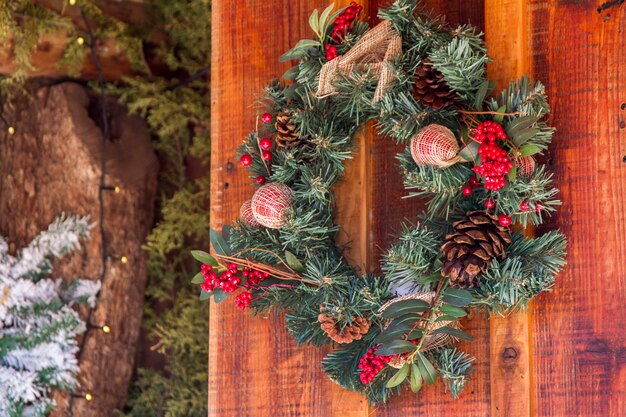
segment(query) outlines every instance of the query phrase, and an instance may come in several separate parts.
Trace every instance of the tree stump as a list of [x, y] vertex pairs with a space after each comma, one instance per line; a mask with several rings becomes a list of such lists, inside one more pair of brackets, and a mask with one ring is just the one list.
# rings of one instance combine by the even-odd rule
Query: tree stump
[[[94, 226], [90, 240], [84, 243], [84, 249], [69, 256], [55, 264], [54, 275], [70, 279], [76, 278], [99, 279], [102, 266], [102, 250], [99, 229], [100, 214], [98, 196], [101, 167], [102, 145], [101, 117], [98, 99], [89, 96], [87, 89], [75, 83], [64, 83], [52, 87], [30, 88], [31, 98], [18, 100], [14, 110], [4, 116], [15, 126], [16, 134], [0, 139], [0, 232], [18, 248], [27, 243], [61, 213], [89, 215]], [[106, 144], [106, 185], [121, 187], [121, 192], [106, 192], [104, 196], [104, 228], [107, 238], [109, 259], [99, 301], [92, 318], [93, 325], [109, 325], [112, 330], [109, 335], [94, 329], [89, 334], [82, 357], [78, 392], [93, 394], [93, 401], [74, 400], [74, 416], [87, 417], [110, 417], [115, 408], [123, 407], [132, 373], [142, 320], [144, 290], [147, 278], [146, 256], [141, 247], [153, 224], [158, 162], [150, 143], [150, 135], [144, 121], [128, 114], [127, 109], [108, 99], [112, 140]], [[68, 397], [58, 394], [58, 407], [53, 416], [66, 416]], [[122, 256], [127, 257], [128, 263], [119, 262]]]

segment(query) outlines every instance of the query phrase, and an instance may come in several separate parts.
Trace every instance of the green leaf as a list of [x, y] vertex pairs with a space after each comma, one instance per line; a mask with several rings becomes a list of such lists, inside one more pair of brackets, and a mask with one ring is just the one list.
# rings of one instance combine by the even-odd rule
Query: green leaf
[[401, 384], [406, 378], [409, 372], [409, 364], [405, 363], [400, 370], [393, 375], [386, 384], [387, 389], [388, 388], [392, 388], [397, 386]]
[[480, 145], [479, 143], [472, 140], [472, 141], [459, 152], [459, 155], [466, 161], [470, 162], [475, 161], [478, 157], [478, 152], [477, 152]]
[[232, 231], [232, 228], [230, 224], [226, 224], [222, 226], [222, 235], [225, 240], [228, 241], [230, 240], [230, 235]]
[[441, 315], [435, 319], [435, 322], [450, 321], [457, 321], [457, 318], [449, 315]]
[[515, 119], [507, 125], [506, 130], [508, 136], [512, 137], [524, 130], [529, 128], [536, 123], [539, 119], [539, 117], [533, 116], [524, 116]]
[[304, 267], [303, 265], [292, 252], [288, 251], [285, 251], [285, 259], [289, 267], [291, 267], [294, 271], [298, 272], [302, 272], [304, 271]]
[[540, 129], [538, 128], [529, 128], [516, 135], [511, 137], [512, 142], [517, 146], [521, 146], [529, 140], [536, 136], [540, 131]]
[[418, 368], [418, 367], [415, 363], [411, 363], [411, 374], [410, 383], [412, 392], [415, 393], [419, 392], [422, 386], [422, 382], [423, 380]]
[[382, 314], [382, 318], [397, 318], [409, 314], [417, 314], [422, 313], [426, 311], [430, 308], [430, 304], [423, 300], [415, 299], [409, 299], [396, 302], [390, 305]]
[[322, 46], [321, 45], [321, 44], [318, 40], [308, 39], [301, 39], [296, 45], [293, 49], [294, 50], [307, 49], [313, 47], [313, 48]]
[[322, 13], [320, 16], [319, 21], [318, 27], [319, 27], [321, 32], [324, 32], [329, 22], [328, 18], [334, 8], [334, 3], [331, 3]]
[[468, 341], [472, 341], [473, 339], [471, 336], [464, 332], [458, 329], [452, 327], [446, 326], [437, 329], [432, 332], [432, 335], [444, 333], [442, 334], [448, 334], [459, 339], [465, 340]]
[[538, 146], [532, 144], [526, 143], [528, 144], [523, 145], [520, 149], [521, 156], [529, 156], [534, 155], [542, 151], [541, 150]]
[[412, 343], [405, 340], [395, 340], [390, 342], [382, 344], [376, 352], [376, 355], [384, 356], [388, 356], [396, 354], [400, 354], [408, 352], [415, 350], [416, 346]]
[[437, 377], [437, 373], [435, 369], [428, 359], [420, 352], [418, 352], [417, 359], [419, 370], [425, 382], [429, 385], [431, 385], [435, 383]]
[[191, 283], [196, 284], [202, 284], [204, 281], [204, 277], [201, 272], [199, 272], [192, 278]]
[[283, 78], [291, 81], [296, 79], [299, 73], [299, 67], [300, 66], [296, 65], [289, 69], [283, 74]]
[[291, 49], [279, 57], [279, 62], [286, 62], [291, 60], [298, 59], [305, 57], [307, 53], [304, 49], [297, 50], [294, 48], [295, 49]]
[[318, 17], [319, 15], [317, 8], [312, 13], [309, 18], [309, 24], [314, 33], [316, 33], [319, 37], [320, 35], [320, 28], [318, 27], [319, 19]]
[[421, 338], [423, 336], [423, 332], [421, 329], [417, 328], [408, 333], [407, 338], [409, 340], [413, 340]]
[[470, 292], [464, 289], [456, 288], [448, 288], [445, 292], [442, 298], [444, 302], [458, 307], [462, 307], [470, 304], [472, 300], [472, 296]]
[[220, 303], [228, 298], [228, 294], [224, 293], [221, 289], [217, 288], [212, 291], [213, 295], [213, 299], [215, 303]]
[[463, 317], [467, 315], [467, 312], [462, 308], [455, 306], [447, 304], [443, 304], [440, 308], [440, 311], [450, 316], [457, 318]]
[[475, 100], [474, 106], [478, 111], [482, 110], [484, 101], [490, 89], [490, 82], [487, 80], [482, 83], [479, 88], [476, 95]]
[[516, 180], [517, 176], [517, 168], [516, 166], [512, 166], [507, 176], [509, 181], [509, 182], [513, 182]]
[[499, 114], [494, 115], [493, 120], [500, 124], [503, 122], [504, 118], [504, 114], [502, 114], [506, 112], [506, 105], [503, 105], [497, 109], [497, 113], [501, 113]]
[[207, 300], [211, 297], [211, 294], [213, 293], [202, 290], [201, 291], [199, 299], [202, 301]]
[[216, 267], [219, 265], [218, 261], [211, 255], [210, 254], [200, 250], [192, 250], [191, 253], [194, 259], [204, 264], [209, 265]]
[[229, 256], [233, 253], [230, 247], [224, 239], [221, 234], [213, 229], [210, 229], [210, 239], [214, 249], [217, 254], [225, 256]]

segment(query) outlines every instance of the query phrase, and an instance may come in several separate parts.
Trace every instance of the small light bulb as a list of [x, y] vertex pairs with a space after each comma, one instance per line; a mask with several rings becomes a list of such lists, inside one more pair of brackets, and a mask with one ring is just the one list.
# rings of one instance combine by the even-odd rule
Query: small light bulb
[[86, 393], [88, 394], [85, 394], [85, 400], [90, 401], [94, 400], [93, 399], [93, 397], [90, 393]]
[[72, 6], [76, 5], [76, 0], [68, 0], [68, 3]]
[[83, 45], [85, 43], [85, 39], [82, 37], [78, 37], [77, 40], [76, 40], [79, 45]]
[[126, 256], [122, 256], [120, 259], [120, 262], [123, 264], [127, 264], [129, 260], [128, 259]]
[[102, 329], [103, 333], [108, 334], [111, 332], [111, 328], [107, 325], [103, 325], [105, 326], [102, 326]]
[[15, 128], [13, 126], [9, 126], [8, 129], [8, 134], [10, 135], [14, 135], [15, 133]]
[[114, 192], [118, 194], [121, 192], [121, 188], [119, 186], [115, 186], [114, 188]]

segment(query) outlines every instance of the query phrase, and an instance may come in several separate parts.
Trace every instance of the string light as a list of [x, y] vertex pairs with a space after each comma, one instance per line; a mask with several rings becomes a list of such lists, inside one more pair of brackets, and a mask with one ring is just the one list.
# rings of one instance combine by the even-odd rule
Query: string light
[[110, 334], [112, 330], [110, 326], [106, 324], [102, 325], [98, 325], [88, 324], [88, 329], [95, 329], [100, 330], [104, 333], [106, 334]]
[[15, 134], [15, 128], [13, 126], [9, 126], [7, 130], [9, 135], [11, 135], [11, 136]]
[[92, 394], [88, 393], [86, 393], [84, 397], [86, 401], [92, 401], [93, 399], [93, 398]]
[[69, 5], [73, 6], [76, 5], [76, 0], [68, 0]]
[[108, 334], [112, 333], [111, 332], [111, 328], [107, 325], [103, 325], [105, 326], [102, 326], [102, 329], [103, 333]]
[[76, 40], [76, 41], [79, 45], [83, 45], [85, 43], [85, 39], [82, 37], [78, 37]]
[[87, 401], [92, 401], [93, 399], [93, 395], [90, 393], [71, 393], [70, 396], [72, 399], [77, 398], [84, 399]]
[[117, 194], [121, 193], [121, 187], [119, 186], [104, 186], [103, 185], [102, 190], [107, 191], [111, 191]]
[[108, 255], [107, 258], [109, 261], [118, 262], [125, 265], [129, 263], [129, 258], [126, 256], [118, 256]]

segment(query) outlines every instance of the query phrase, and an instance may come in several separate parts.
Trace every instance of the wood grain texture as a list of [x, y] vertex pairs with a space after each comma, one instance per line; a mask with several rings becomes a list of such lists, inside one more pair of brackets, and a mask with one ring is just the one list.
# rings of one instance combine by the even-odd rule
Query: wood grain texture
[[[512, 314], [506, 317], [492, 316], [490, 320], [490, 369], [491, 415], [495, 417], [527, 417], [532, 415], [531, 402], [531, 371], [530, 362], [532, 354], [530, 350], [530, 308], [529, 311]], [[492, 62], [488, 66], [488, 77], [496, 82], [495, 93], [507, 87], [510, 81], [528, 74], [529, 62], [527, 43], [527, 23], [526, 0], [485, 0], [485, 39]], [[511, 27], [511, 21], [517, 22]]]
[[626, 231], [626, 164], [622, 159], [626, 155], [625, 110], [621, 104], [626, 102], [626, 8], [623, 4], [600, 13], [596, 10], [602, 1], [589, 2], [557, 1], [528, 1], [528, 9], [530, 22], [529, 49], [532, 55], [532, 74], [546, 84], [553, 111], [553, 123], [558, 129], [551, 151], [550, 159], [563, 205], [548, 227], [560, 227], [569, 240], [567, 269], [559, 276], [554, 291], [540, 297], [532, 317], [534, 383], [533, 402], [536, 416], [618, 417], [626, 415], [626, 340], [623, 323], [626, 312], [626, 246], [624, 238]]

